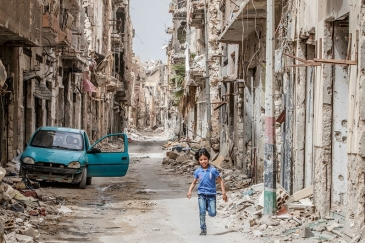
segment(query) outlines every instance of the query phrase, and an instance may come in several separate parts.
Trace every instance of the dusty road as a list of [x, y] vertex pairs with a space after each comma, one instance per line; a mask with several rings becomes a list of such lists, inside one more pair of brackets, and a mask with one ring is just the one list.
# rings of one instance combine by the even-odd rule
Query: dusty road
[[214, 218], [207, 217], [208, 236], [200, 236], [198, 208], [196, 193], [190, 200], [185, 197], [192, 178], [188, 177], [165, 170], [161, 163], [164, 155], [162, 148], [163, 141], [146, 141], [142, 142], [134, 141], [130, 146], [131, 161], [129, 170], [126, 176], [122, 178], [93, 178], [93, 184], [82, 190], [64, 185], [44, 185], [42, 190], [45, 195], [51, 195], [58, 198], [57, 202], [73, 210], [60, 220], [47, 220], [40, 228], [42, 235], [39, 242], [93, 242], [97, 243], [116, 242], [218, 242], [222, 243], [229, 242], [256, 242], [245, 240], [242, 233], [231, 232], [225, 228], [224, 219], [218, 217]]

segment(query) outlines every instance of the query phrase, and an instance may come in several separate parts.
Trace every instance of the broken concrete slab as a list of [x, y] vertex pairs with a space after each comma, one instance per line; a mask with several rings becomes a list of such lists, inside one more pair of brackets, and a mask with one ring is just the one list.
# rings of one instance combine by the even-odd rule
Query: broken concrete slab
[[12, 232], [8, 234], [4, 234], [5, 242], [8, 243], [16, 243], [18, 242], [16, 238], [16, 233], [14, 232]]
[[260, 224], [266, 224], [268, 226], [278, 226], [280, 224], [277, 220], [273, 219], [270, 217], [266, 215], [264, 216], [260, 219]]
[[67, 207], [65, 206], [60, 206], [62, 207], [57, 210], [59, 213], [72, 213], [73, 211]]
[[293, 200], [295, 201], [299, 201], [299, 200], [310, 196], [313, 195], [313, 189], [314, 189], [313, 185], [310, 186], [294, 193], [293, 196]]
[[313, 204], [309, 198], [303, 198], [305, 199], [300, 199], [299, 201], [302, 205], [309, 206], [313, 206]]
[[39, 238], [40, 234], [38, 230], [36, 230], [30, 225], [25, 225], [27, 226], [22, 226], [19, 230], [22, 235], [24, 235], [32, 237], [33, 239], [35, 238]]
[[33, 237], [28, 236], [19, 234], [15, 234], [15, 239], [16, 237], [17, 242], [22, 243], [32, 243], [34, 242]]
[[253, 230], [253, 235], [256, 236], [261, 236], [264, 234], [259, 230]]
[[333, 229], [341, 226], [341, 225], [335, 222], [330, 225], [326, 227], [327, 231], [332, 232]]
[[261, 184], [258, 184], [251, 186], [251, 189], [256, 192], [260, 192], [264, 190], [264, 183], [259, 183]]

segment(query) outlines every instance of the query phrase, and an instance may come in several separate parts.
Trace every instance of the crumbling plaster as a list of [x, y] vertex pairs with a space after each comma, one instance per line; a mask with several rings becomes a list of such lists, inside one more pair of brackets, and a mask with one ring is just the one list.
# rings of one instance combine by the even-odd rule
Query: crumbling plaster
[[[351, 234], [356, 232], [364, 226], [365, 190], [365, 166], [364, 148], [365, 142], [364, 138], [365, 126], [365, 115], [364, 108], [365, 98], [363, 86], [365, 79], [361, 64], [360, 67], [356, 66], [351, 66], [349, 74], [349, 104], [347, 149], [348, 153], [348, 174], [346, 214], [346, 218], [345, 227], [348, 227], [346, 234]], [[356, 30], [364, 30], [365, 16], [365, 2], [360, 0], [349, 0], [350, 12], [350, 22], [349, 31], [354, 36], [356, 36]], [[351, 48], [351, 59], [354, 60], [356, 56], [358, 52], [358, 62], [363, 64], [365, 59], [364, 52], [362, 51], [365, 41], [365, 35], [364, 31], [359, 31], [359, 42], [357, 42], [356, 38], [352, 38]]]

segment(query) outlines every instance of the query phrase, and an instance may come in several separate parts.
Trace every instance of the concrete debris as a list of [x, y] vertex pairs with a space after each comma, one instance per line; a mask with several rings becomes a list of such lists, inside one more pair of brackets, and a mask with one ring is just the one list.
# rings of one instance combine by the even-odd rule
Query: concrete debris
[[6, 174], [6, 170], [5, 169], [1, 167], [0, 170], [0, 181], [4, 179], [2, 178], [4, 178]]
[[69, 208], [65, 206], [61, 206], [58, 210], [59, 213], [63, 214], [72, 213], [73, 211]]
[[304, 227], [301, 231], [299, 235], [301, 238], [307, 238], [312, 237], [315, 235], [310, 231], [312, 230], [308, 227]]
[[63, 217], [57, 214], [64, 211], [65, 206], [58, 205], [57, 198], [52, 195], [42, 195], [42, 190], [32, 186], [40, 184], [38, 182], [34, 182], [18, 176], [18, 165], [11, 161], [4, 167], [0, 167], [0, 201], [1, 199], [0, 210], [1, 214], [0, 221], [2, 222], [4, 229], [1, 236], [7, 243], [12, 242], [36, 242], [40, 236], [40, 232], [37, 230], [40, 225], [48, 224], [49, 220], [54, 221]]
[[313, 185], [310, 186], [299, 191], [294, 193], [293, 196], [293, 200], [295, 201], [299, 201], [299, 200], [310, 196], [313, 195]]

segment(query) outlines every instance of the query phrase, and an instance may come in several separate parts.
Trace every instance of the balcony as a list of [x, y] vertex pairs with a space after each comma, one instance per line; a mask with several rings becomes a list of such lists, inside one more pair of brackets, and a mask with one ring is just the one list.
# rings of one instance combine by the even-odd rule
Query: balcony
[[72, 31], [70, 29], [66, 28], [63, 28], [65, 29], [59, 31], [58, 33], [58, 37], [59, 43], [60, 45], [71, 46], [72, 40]]
[[118, 33], [112, 33], [111, 36], [111, 41], [113, 45], [118, 46], [121, 44], [123, 45], [123, 40], [122, 36]]
[[193, 27], [198, 28], [203, 28], [204, 24], [204, 10], [202, 9], [197, 9], [192, 12], [191, 17], [190, 25]]
[[[222, 30], [222, 34], [219, 36], [218, 41], [224, 43], [240, 43], [250, 35], [254, 31], [256, 27], [261, 26], [265, 23], [266, 19], [266, 12], [267, 8], [266, 6], [266, 2], [259, 0], [254, 0], [248, 2], [246, 1], [242, 3], [239, 10], [235, 13], [233, 18], [229, 20], [228, 25]], [[246, 28], [242, 28], [243, 25]], [[278, 6], [278, 3], [275, 4]]]
[[55, 15], [48, 12], [44, 14], [43, 15], [42, 21], [43, 29], [43, 37], [44, 37], [42, 41], [44, 46], [54, 46], [58, 45], [59, 41], [58, 39], [59, 35], [60, 28], [59, 27], [59, 18], [55, 16]]
[[180, 20], [186, 20], [187, 16], [187, 8], [185, 7], [181, 7], [183, 8], [176, 9], [174, 12], [173, 17], [173, 21]]
[[42, 44], [41, 41], [40, 29], [42, 28], [42, 15], [43, 5], [37, 0], [29, 0], [25, 1], [21, 0], [14, 0], [10, 1], [0, 1], [0, 44], [10, 45], [15, 46], [39, 46]]

